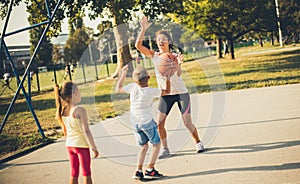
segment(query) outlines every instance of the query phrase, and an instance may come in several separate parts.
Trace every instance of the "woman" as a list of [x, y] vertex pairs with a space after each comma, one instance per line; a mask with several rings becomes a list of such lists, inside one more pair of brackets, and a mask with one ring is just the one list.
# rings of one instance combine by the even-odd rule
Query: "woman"
[[[184, 124], [191, 134], [194, 139], [196, 143], [196, 149], [198, 153], [202, 152], [205, 149], [199, 138], [197, 129], [192, 122], [191, 113], [190, 100], [190, 96], [187, 88], [182, 79], [181, 74], [181, 70], [180, 66], [183, 62], [184, 58], [185, 57], [181, 54], [175, 56], [178, 64], [176, 74], [171, 74], [170, 78], [171, 86], [171, 91], [169, 95], [164, 96], [160, 97], [159, 103], [158, 122], [158, 128], [163, 147], [163, 151], [159, 157], [161, 159], [166, 158], [171, 156], [168, 146], [166, 136], [167, 138], [167, 133], [165, 127], [165, 122], [168, 115], [174, 103], [178, 103], [178, 106], [181, 112]], [[160, 52], [156, 52], [145, 47], [142, 43], [146, 30], [152, 25], [148, 22], [147, 17], [143, 17], [140, 22], [141, 26], [141, 31], [139, 34], [135, 45], [138, 50], [147, 57], [152, 59], [153, 63], [154, 63], [157, 81], [159, 88], [165, 89], [166, 79], [167, 77], [162, 74], [158, 70], [161, 60], [161, 58], [165, 58], [166, 54], [168, 56], [176, 55], [174, 53], [171, 53], [172, 44], [170, 35], [167, 31], [161, 30], [156, 33], [156, 42]]]

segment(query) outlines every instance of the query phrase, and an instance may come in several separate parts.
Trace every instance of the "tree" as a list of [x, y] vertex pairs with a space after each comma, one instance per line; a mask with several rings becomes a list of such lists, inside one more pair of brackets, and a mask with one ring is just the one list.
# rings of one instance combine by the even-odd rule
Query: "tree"
[[[57, 11], [56, 15], [56, 19], [54, 19], [49, 30], [48, 31], [46, 36], [41, 43], [40, 48], [37, 53], [34, 59], [34, 63], [35, 67], [38, 65], [47, 65], [51, 64], [52, 45], [50, 41], [51, 37], [58, 35], [61, 30], [61, 21], [64, 17], [63, 14], [64, 12], [62, 8]], [[27, 0], [22, 1], [26, 3], [27, 11], [29, 14], [28, 21], [31, 25], [38, 24], [45, 21], [49, 20], [49, 16], [44, 0], [35, 0], [33, 1]], [[31, 46], [31, 55], [34, 51], [45, 28], [46, 28], [46, 24], [29, 30]], [[7, 14], [10, 1], [4, 1], [0, 6], [0, 16], [2, 20]], [[57, 0], [55, 1], [49, 1], [49, 5], [50, 11], [53, 11], [55, 6], [56, 6]], [[22, 0], [14, 0], [13, 6], [18, 6]], [[14, 21], [11, 18], [10, 21]]]
[[[35, 64], [44, 66], [50, 65], [52, 62], [51, 57], [52, 59], [52, 49], [53, 45], [51, 43], [51, 37], [58, 35], [61, 29], [61, 22], [60, 24], [61, 19], [58, 17], [61, 17], [60, 14], [63, 14], [62, 8], [57, 12], [58, 18], [54, 20], [46, 36], [43, 40], [42, 42], [35, 58]], [[49, 18], [48, 12], [44, 0], [37, 0], [29, 2], [28, 0], [27, 1], [27, 10], [29, 14], [28, 21], [31, 25], [32, 25], [43, 22], [43, 21], [47, 21]], [[45, 28], [46, 28], [46, 25], [44, 25], [36, 28], [32, 29], [29, 30], [30, 35], [31, 49], [31, 54], [33, 54]], [[56, 1], [51, 1], [49, 5], [50, 9], [53, 10], [56, 4]]]
[[98, 42], [97, 49], [98, 49], [100, 53], [99, 54], [99, 60], [100, 62], [108, 60], [110, 52], [109, 47], [111, 46], [109, 42], [112, 40], [114, 36], [112, 32], [108, 31], [112, 29], [112, 23], [109, 21], [101, 21], [99, 25], [98, 23], [97, 30], [100, 31], [92, 36], [98, 37]]
[[64, 59], [67, 64], [76, 64], [80, 59], [87, 47], [88, 46], [89, 38], [87, 34], [84, 29], [85, 28], [79, 28], [77, 29], [76, 29], [72, 36], [71, 34], [70, 36], [66, 43], [64, 50], [64, 55], [65, 55]]
[[276, 34], [278, 29], [277, 26], [277, 18], [276, 11], [275, 7], [274, 0], [270, 1], [267, 1], [265, 4], [256, 14], [258, 18], [256, 22], [256, 27], [252, 32], [251, 34], [258, 38], [261, 46], [263, 46], [263, 37], [268, 37], [268, 35], [269, 35], [271, 42], [272, 45], [274, 45], [274, 32], [276, 36]]
[[[222, 42], [222, 38], [216, 34], [212, 33], [208, 26], [204, 23], [204, 14], [206, 11], [207, 2], [201, 1], [201, 2], [193, 0], [188, 0], [183, 3], [183, 13], [177, 14], [172, 13], [171, 15], [168, 15], [171, 19], [178, 23], [180, 23], [184, 25], [184, 26], [188, 28], [188, 31], [187, 31], [182, 34], [181, 41], [187, 43], [189, 43], [194, 44], [192, 43], [198, 44], [197, 40], [199, 40], [199, 38], [203, 38], [204, 40], [208, 40], [217, 39], [218, 41], [217, 51], [217, 56], [218, 58], [222, 58], [221, 46]], [[201, 6], [201, 11], [200, 9]]]
[[59, 64], [61, 61], [63, 57], [63, 55], [61, 51], [61, 47], [59, 46], [53, 46], [52, 55], [52, 59], [54, 63], [55, 64]]
[[182, 15], [183, 22], [187, 24], [187, 26], [201, 35], [210, 35], [218, 38], [222, 38], [228, 40], [230, 45], [231, 58], [234, 59], [235, 58], [234, 51], [234, 42], [249, 32], [258, 30], [261, 24], [256, 23], [262, 18], [257, 15], [261, 14], [266, 6], [266, 2], [262, 2], [258, 0], [249, 1], [247, 0], [201, 0], [197, 1], [191, 0], [188, 2], [184, 3], [184, 8], [185, 14]]
[[299, 16], [300, 18], [300, 11], [299, 6], [300, 8], [300, 2], [297, 0], [279, 0], [280, 16], [282, 30], [283, 34], [287, 37], [286, 40], [287, 43], [289, 39], [290, 40], [293, 40], [294, 43], [297, 43], [299, 41], [300, 23]]
[[77, 17], [69, 20], [70, 35], [66, 43], [64, 50], [64, 55], [65, 55], [64, 59], [67, 64], [76, 64], [76, 62], [78, 62], [85, 51], [89, 43], [89, 37], [85, 30], [85, 28], [83, 24], [82, 19], [80, 16]]
[[[2, 77], [4, 73], [5, 65], [6, 55], [4, 51], [3, 47], [1, 47], [2, 49], [0, 51], [0, 69], [1, 73], [0, 71], [0, 77]], [[1, 32], [0, 35], [1, 37]]]
[[90, 16], [92, 18], [96, 18], [99, 14], [103, 17], [109, 16], [112, 24], [114, 35], [116, 42], [117, 48], [118, 68], [113, 77], [116, 77], [121, 70], [122, 66], [128, 64], [132, 59], [129, 48], [128, 41], [128, 26], [126, 23], [132, 19], [132, 15], [134, 11], [144, 10], [144, 14], [150, 18], [155, 18], [159, 15], [164, 14], [170, 12], [177, 12], [182, 9], [180, 8], [183, 3], [179, 0], [166, 0], [158, 1], [144, 0], [146, 1], [136, 0], [119, 1], [109, 0], [92, 0], [89, 7], [91, 11]]
[[[7, 15], [9, 7], [10, 1], [2, 0], [1, 0], [0, 7], [0, 19], [1, 19], [3, 20], [6, 15]], [[22, 0], [15, 0], [13, 4], [13, 6], [18, 6]]]
[[[142, 9], [145, 15], [149, 17], [150, 19], [157, 18], [159, 15], [164, 14], [171, 12], [178, 12], [182, 10], [182, 0], [163, 0], [159, 1], [145, 0], [141, 1], [141, 0], [113, 1], [115, 0], [94, 0], [90, 1], [80, 0], [72, 1], [74, 0], [65, 0], [62, 5], [60, 9], [64, 11], [66, 14], [60, 13], [56, 16], [58, 20], [62, 20], [66, 16], [71, 18], [76, 17], [77, 13], [83, 12], [83, 9], [87, 7], [90, 13], [89, 15], [91, 19], [98, 17], [99, 15], [103, 17], [105, 16], [109, 16], [109, 20], [111, 20], [112, 24], [117, 47], [118, 65], [119, 72], [122, 66], [129, 63], [132, 59], [130, 55], [128, 43], [128, 39], [127, 32], [128, 28], [125, 23], [132, 19], [132, 14], [134, 11], [138, 11]], [[28, 4], [34, 1], [26, 0]], [[44, 13], [39, 15], [44, 16]], [[5, 10], [5, 8], [2, 9]]]

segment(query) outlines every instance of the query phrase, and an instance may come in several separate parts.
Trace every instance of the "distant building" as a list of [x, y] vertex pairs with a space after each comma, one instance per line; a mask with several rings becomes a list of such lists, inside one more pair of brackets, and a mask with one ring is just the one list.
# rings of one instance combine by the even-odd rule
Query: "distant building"
[[61, 34], [58, 35], [58, 36], [51, 39], [51, 42], [53, 45], [60, 46], [64, 47], [66, 43], [67, 39], [68, 41], [69, 35], [65, 33]]
[[[13, 61], [16, 68], [16, 69], [20, 69], [25, 67], [24, 64], [29, 62], [31, 58], [30, 49], [30, 45], [19, 45], [15, 46], [8, 46], [8, 50], [11, 56]], [[64, 45], [65, 45], [68, 38], [68, 34], [61, 34], [51, 40], [51, 41], [54, 46], [59, 46], [60, 48], [60, 52], [63, 53], [64, 51]], [[2, 64], [6, 67], [4, 68], [10, 68], [10, 65], [8, 60], [4, 60]]]
[[[24, 68], [24, 63], [28, 63], [31, 57], [30, 54], [30, 46], [28, 45], [19, 45], [17, 46], [8, 46], [8, 50], [11, 56], [15, 66], [17, 69]], [[9, 67], [6, 65], [9, 65], [9, 61], [8, 60], [4, 60], [4, 63], [3, 63], [5, 67]]]

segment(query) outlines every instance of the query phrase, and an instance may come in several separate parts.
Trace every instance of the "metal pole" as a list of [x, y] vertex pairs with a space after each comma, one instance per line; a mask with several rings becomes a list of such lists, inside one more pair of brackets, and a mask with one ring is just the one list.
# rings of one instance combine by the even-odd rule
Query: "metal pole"
[[[26, 78], [27, 73], [31, 65], [44, 38], [50, 26], [59, 7], [63, 0], [59, 0], [59, 1], [56, 5], [51, 17], [50, 16], [49, 22], [44, 30], [44, 31], [40, 39], [32, 56], [24, 73], [23, 77], [21, 81], [20, 80], [16, 72], [16, 71], [15, 67], [14, 70], [18, 83], [19, 84], [16, 92], [6, 113], [2, 123], [0, 127], [0, 135], [11, 111], [12, 107], [14, 104], [21, 89], [22, 89], [23, 92], [26, 99], [27, 105], [28, 105], [31, 112], [36, 123], [41, 134], [43, 138], [47, 138], [46, 137], [39, 122], [31, 104], [30, 102], [29, 104], [29, 100], [25, 90], [23, 86], [23, 84]], [[5, 48], [6, 53], [10, 60], [13, 67], [13, 61], [3, 40], [3, 38], [2, 36], [1, 43], [2, 41], [1, 46], [4, 46]], [[6, 21], [5, 25], [7, 24], [10, 13], [11, 12], [9, 12], [8, 17]], [[4, 31], [5, 33], [6, 28], [5, 26], [3, 33]], [[10, 9], [9, 11], [11, 11], [11, 7]], [[12, 0], [11, 3], [13, 2]]]
[[38, 90], [38, 92], [42, 91], [40, 89], [39, 74], [39, 70], [37, 68], [35, 75], [36, 75], [36, 79]]
[[86, 80], [85, 70], [84, 67], [84, 63], [82, 63], [82, 68], [84, 80], [84, 83], [88, 82]]
[[96, 80], [98, 80], [98, 74], [96, 61], [94, 61], [92, 53], [91, 44], [88, 45], [90, 57], [91, 62], [94, 62], [94, 64], [96, 75]]
[[279, 9], [278, 0], [275, 0], [275, 5], [276, 9], [277, 19], [278, 30], [279, 38], [280, 46], [283, 47], [282, 36], [281, 27], [279, 13]]
[[17, 33], [18, 33], [32, 29], [36, 27], [38, 27], [49, 23], [49, 21], [44, 21], [44, 22], [32, 25], [18, 30], [8, 33], [7, 33], [4, 35], [5, 37], [13, 35]]
[[28, 100], [31, 105], [31, 76], [30, 71], [29, 69], [27, 73], [28, 81], [28, 85], [27, 83], [28, 87], [27, 85], [28, 89], [28, 93], [27, 91], [28, 96]]
[[[0, 135], [5, 125], [12, 108], [15, 102], [20, 91], [21, 88], [23, 93], [23, 94], [26, 100], [27, 105], [28, 105], [31, 112], [33, 116], [36, 121], [37, 124], [38, 122], [34, 111], [29, 100], [29, 98], [24, 88], [23, 84], [25, 79], [26, 79], [27, 73], [29, 71], [25, 71], [21, 82], [20, 79], [17, 72], [16, 73], [16, 68], [13, 62], [12, 58], [4, 41], [3, 40], [2, 45], [4, 48], [7, 56], [10, 62], [18, 84], [18, 88], [16, 92], [6, 113], [3, 120], [1, 125], [0, 128]], [[41, 135], [42, 133], [43, 138], [45, 138], [43, 131], [40, 131]], [[39, 130], [42, 130], [39, 125], [38, 126]]]
[[113, 63], [113, 57], [111, 52], [111, 48], [110, 41], [108, 41], [109, 52], [111, 63]]
[[152, 43], [151, 36], [148, 36], [149, 42], [150, 50], [153, 50], [152, 45]]
[[108, 59], [105, 60], [105, 61], [107, 73], [108, 77], [110, 76], [108, 63]]

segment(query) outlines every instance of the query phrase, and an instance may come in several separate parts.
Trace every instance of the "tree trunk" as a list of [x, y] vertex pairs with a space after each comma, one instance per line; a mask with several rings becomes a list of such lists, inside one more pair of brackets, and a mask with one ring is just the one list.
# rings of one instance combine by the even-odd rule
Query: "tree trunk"
[[292, 33], [293, 37], [293, 40], [294, 44], [293, 42], [294, 46], [297, 42], [298, 44], [299, 38], [299, 34], [294, 32]]
[[271, 45], [274, 46], [274, 35], [272, 30], [271, 32], [271, 36], [270, 37], [271, 41]]
[[279, 37], [276, 33], [276, 37], [277, 43], [280, 43]]
[[263, 41], [261, 35], [259, 35], [259, 42], [261, 47], [263, 47]]
[[216, 47], [217, 51], [217, 58], [223, 58], [222, 53], [222, 40], [219, 36], [217, 39], [217, 49]]
[[131, 76], [132, 75], [132, 71], [133, 69], [131, 61], [133, 60], [130, 53], [130, 48], [128, 42], [128, 29], [127, 24], [123, 23], [123, 21], [118, 19], [117, 11], [113, 9], [115, 7], [110, 7], [114, 10], [111, 11], [113, 15], [112, 24], [114, 35], [116, 41], [117, 51], [117, 68], [112, 77], [115, 78], [121, 74], [122, 68], [124, 66], [127, 64], [129, 64], [129, 68], [127, 74], [127, 76]]
[[229, 40], [230, 44], [230, 49], [231, 59], [235, 59], [234, 50], [234, 40], [232, 39]]

